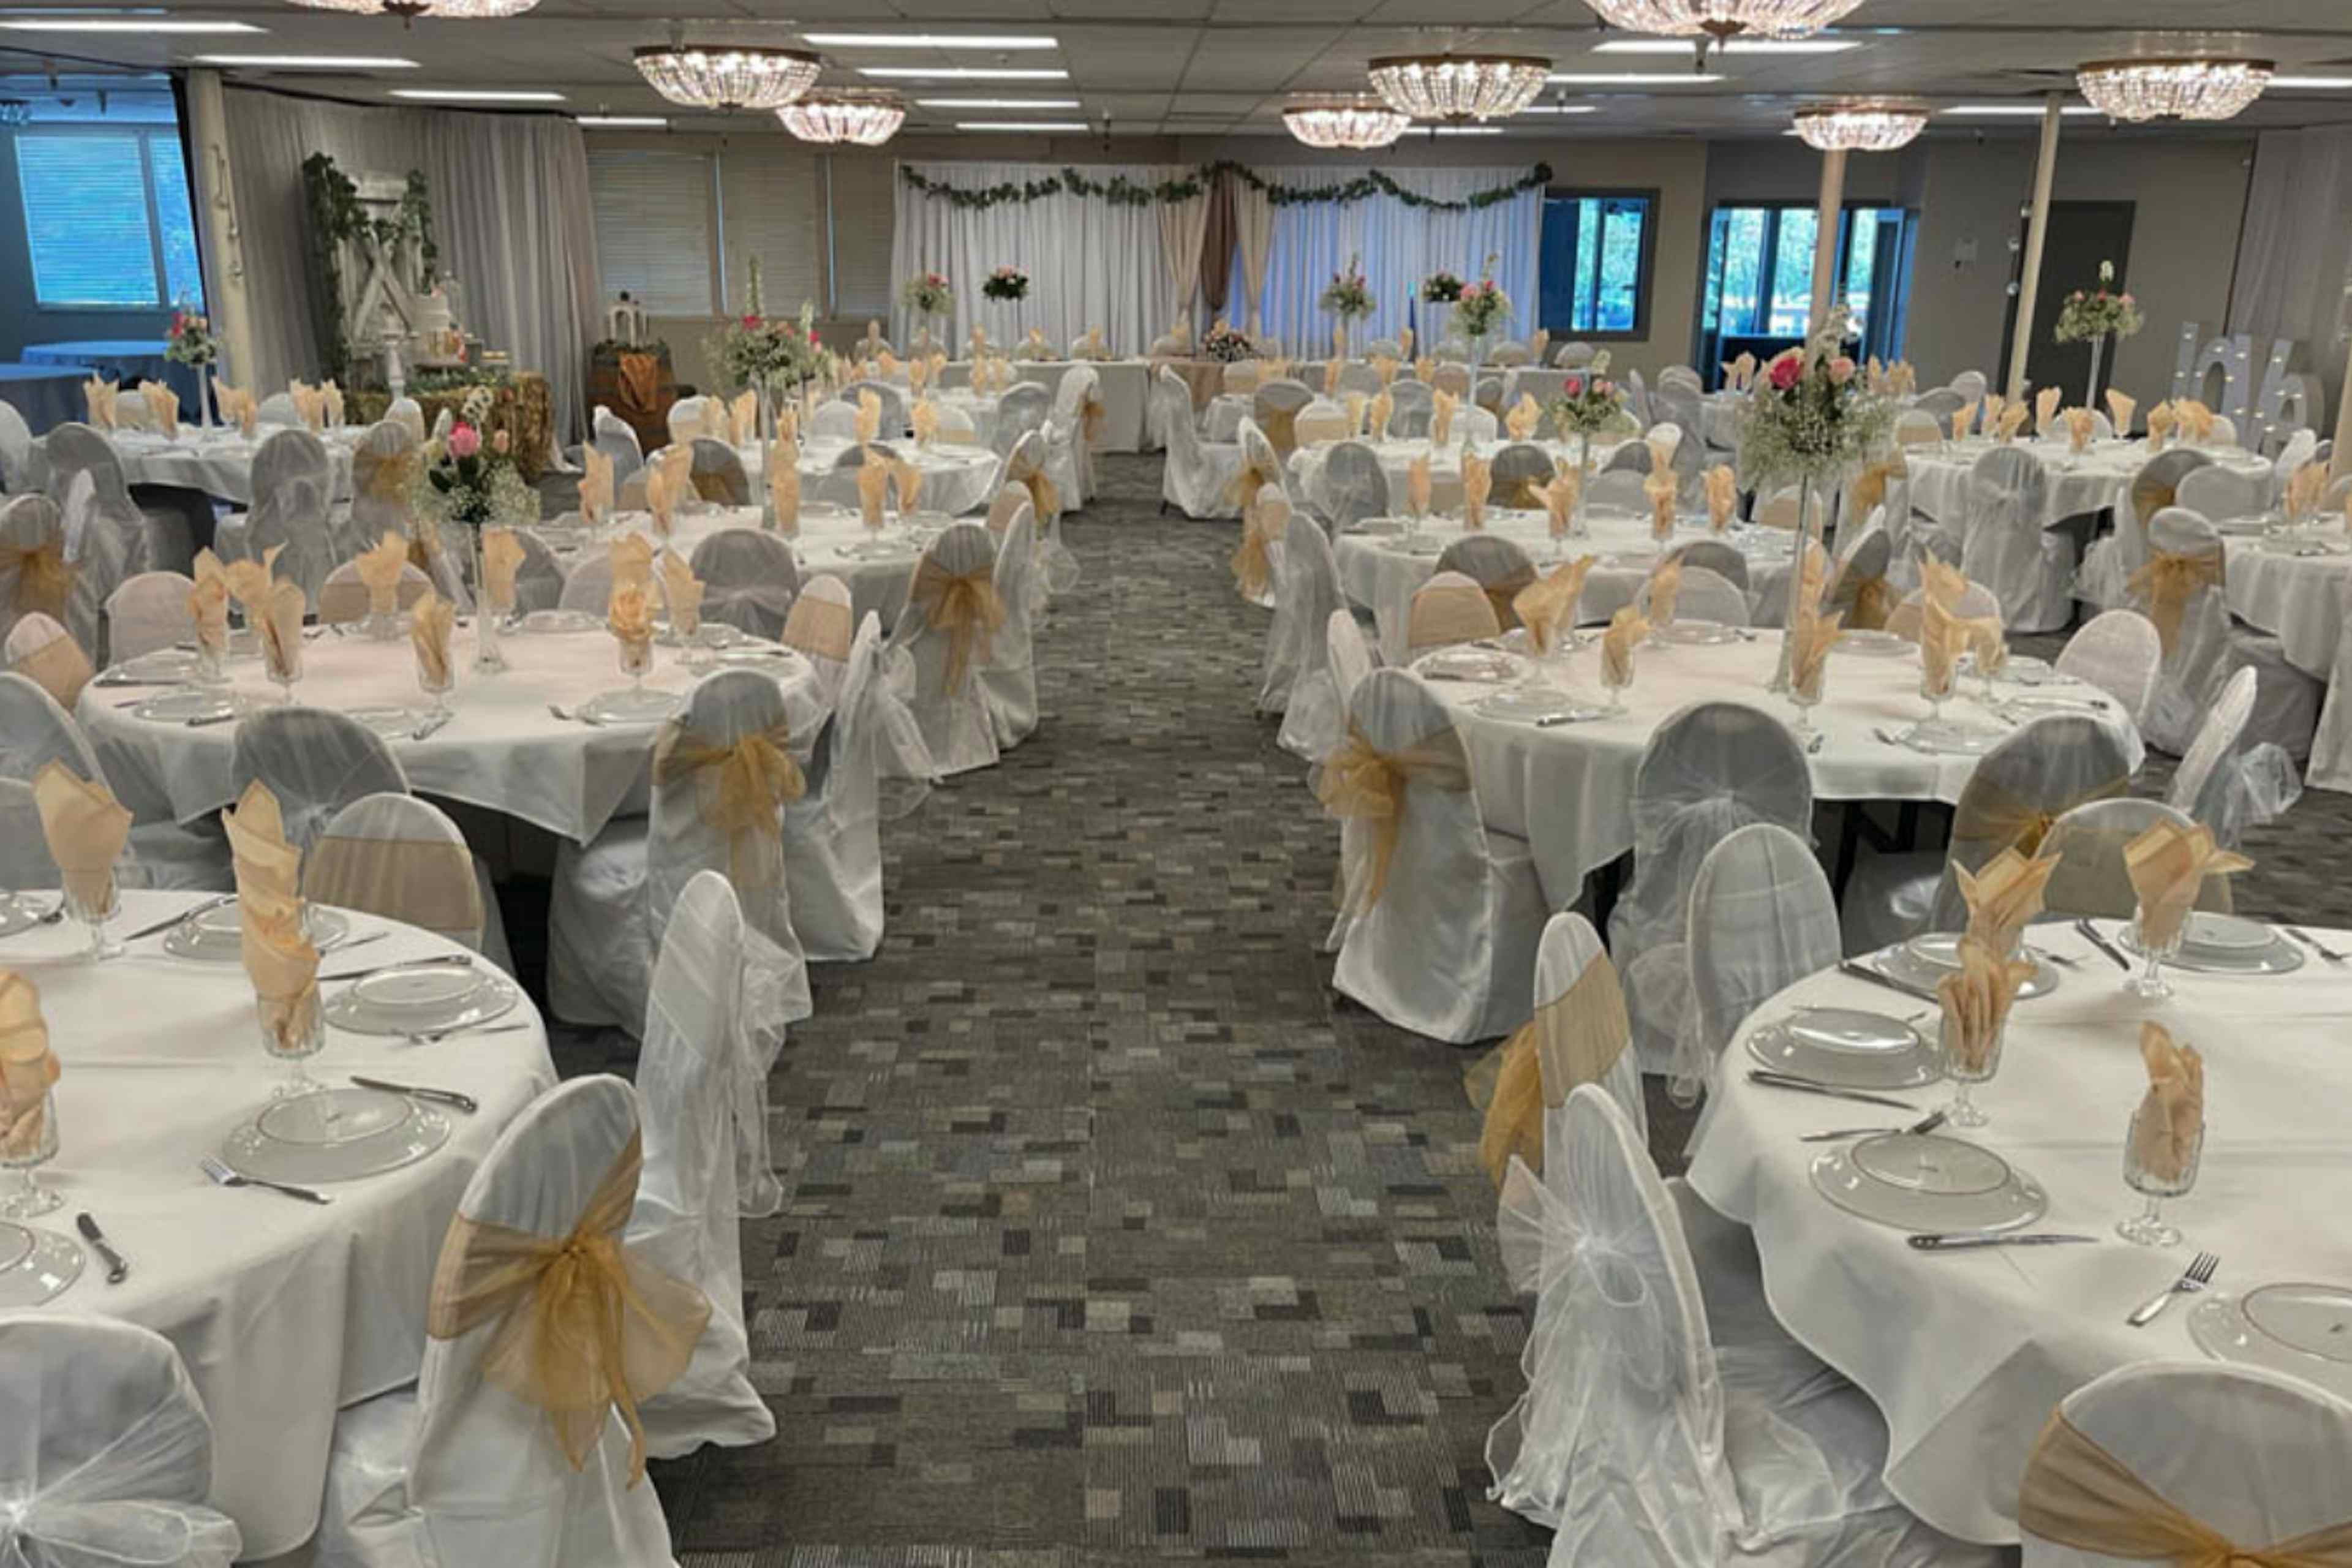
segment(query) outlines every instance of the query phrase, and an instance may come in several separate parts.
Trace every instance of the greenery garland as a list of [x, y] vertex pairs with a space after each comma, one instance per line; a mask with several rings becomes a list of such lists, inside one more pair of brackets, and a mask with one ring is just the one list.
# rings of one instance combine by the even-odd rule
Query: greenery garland
[[437, 251], [427, 185], [421, 171], [409, 171], [399, 206], [390, 218], [369, 219], [353, 181], [341, 172], [331, 156], [322, 152], [310, 154], [301, 165], [310, 219], [307, 237], [312, 272], [319, 280], [322, 370], [331, 378], [343, 378], [349, 369], [339, 249], [342, 241], [370, 237], [387, 247], [407, 237], [416, 241], [425, 285], [430, 289], [437, 277]]
[[1523, 192], [1549, 184], [1553, 175], [1549, 164], [1538, 163], [1512, 184], [1474, 193], [1460, 201], [1421, 196], [1376, 169], [1320, 187], [1277, 184], [1242, 164], [1223, 160], [1202, 164], [1191, 174], [1145, 184], [1116, 174], [1106, 181], [1092, 181], [1070, 165], [1043, 179], [966, 189], [931, 179], [909, 164], [899, 167], [903, 182], [932, 197], [944, 199], [963, 210], [982, 210], [1013, 203], [1029, 203], [1063, 194], [1103, 199], [1118, 205], [1172, 205], [1202, 196], [1212, 181], [1223, 175], [1239, 180], [1265, 195], [1274, 205], [1332, 203], [1349, 204], [1384, 195], [1414, 208], [1452, 211], [1477, 210], [1509, 200]]

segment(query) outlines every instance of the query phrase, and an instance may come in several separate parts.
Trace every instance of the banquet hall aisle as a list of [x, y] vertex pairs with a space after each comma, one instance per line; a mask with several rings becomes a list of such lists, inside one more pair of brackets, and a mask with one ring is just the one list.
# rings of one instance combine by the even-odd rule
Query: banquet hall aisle
[[1040, 1568], [1248, 1553], [1291, 1563], [1536, 1568], [1545, 1536], [1485, 1500], [1484, 1436], [1518, 1392], [1525, 1317], [1499, 1283], [1492, 1191], [1474, 1161], [1477, 1123], [1458, 1082], [1466, 1055], [1403, 1036], [1333, 996], [1318, 943], [1331, 911], [1336, 839], [1267, 723], [1249, 714], [1265, 618], [1234, 602], [1224, 568], [1236, 528], [1157, 518], [1158, 459], [1108, 458], [1107, 494], [1065, 529], [1087, 574], [1040, 637], [1044, 726], [998, 768], [957, 779], [887, 835], [888, 939], [873, 963], [815, 970], [816, 1016], [793, 1031], [772, 1082], [772, 1138], [787, 1191], [785, 1213], [744, 1228], [755, 1378], [777, 1412], [773, 1443], [656, 1467], [683, 1563], [709, 1568], [798, 1564]]

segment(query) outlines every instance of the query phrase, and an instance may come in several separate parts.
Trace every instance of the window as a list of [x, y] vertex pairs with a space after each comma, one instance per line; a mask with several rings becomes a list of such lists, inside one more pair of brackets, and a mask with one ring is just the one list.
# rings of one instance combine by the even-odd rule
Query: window
[[588, 162], [603, 286], [607, 300], [625, 289], [653, 315], [709, 316], [719, 312], [714, 261], [717, 224], [712, 159], [708, 154], [664, 150], [600, 149], [591, 146]]
[[157, 310], [182, 303], [202, 310], [203, 283], [181, 148], [176, 129], [60, 128], [20, 131], [14, 137], [22, 207], [37, 304], [43, 308]]
[[1539, 325], [1559, 337], [1640, 337], [1646, 333], [1656, 194], [1650, 192], [1553, 192], [1547, 193], [1543, 211]]
[[[1699, 327], [1698, 363], [1715, 366], [1744, 351], [1766, 355], [1800, 340], [1809, 329], [1818, 216], [1811, 204], [1780, 203], [1718, 207], [1712, 216]], [[1864, 353], [1890, 359], [1900, 356], [1914, 215], [1899, 207], [1848, 206], [1841, 217], [1840, 276], [1832, 290], [1846, 302]]]

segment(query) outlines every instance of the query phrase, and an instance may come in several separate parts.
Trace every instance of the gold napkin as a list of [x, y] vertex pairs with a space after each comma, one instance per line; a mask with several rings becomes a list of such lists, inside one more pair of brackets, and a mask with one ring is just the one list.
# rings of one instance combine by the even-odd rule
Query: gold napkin
[[271, 679], [289, 683], [299, 677], [302, 664], [302, 628], [308, 603], [300, 584], [287, 579], [272, 582], [267, 598], [265, 610], [256, 623], [266, 669]]
[[890, 377], [895, 375], [900, 367], [900, 362], [891, 351], [884, 349], [877, 356], [877, 367], [883, 377]]
[[1922, 599], [1940, 605], [1948, 611], [1955, 610], [1965, 595], [1969, 583], [1963, 572], [1929, 553], [1922, 557], [1920, 564]]
[[1405, 354], [1410, 355], [1415, 338], [1414, 330], [1408, 325], [1399, 330], [1398, 340], [1401, 349]]
[[699, 610], [707, 587], [695, 575], [688, 560], [673, 551], [665, 550], [657, 559], [671, 629], [680, 637], [692, 637], [699, 628]]
[[879, 530], [885, 525], [885, 508], [891, 476], [888, 467], [881, 454], [869, 445], [865, 449], [865, 459], [856, 471], [856, 480], [863, 524], [869, 529]]
[[353, 568], [367, 590], [371, 615], [390, 616], [396, 613], [398, 586], [409, 562], [409, 542], [396, 531], [385, 530], [377, 544], [353, 558]]
[[1964, 624], [1952, 616], [1938, 600], [1929, 596], [1922, 607], [1920, 639], [1923, 673], [1921, 692], [1931, 698], [1949, 697], [1953, 688], [1956, 661], [1966, 647], [1967, 633]]
[[59, 868], [63, 888], [86, 910], [102, 910], [111, 903], [115, 863], [122, 853], [131, 825], [131, 813], [118, 805], [105, 783], [83, 779], [60, 761], [52, 759], [40, 768], [32, 780], [33, 794], [51, 857]]
[[1736, 476], [1727, 465], [1717, 464], [1707, 469], [1703, 477], [1710, 531], [1717, 534], [1725, 533], [1734, 515], [1738, 498]]
[[256, 562], [248, 558], [227, 563], [222, 570], [229, 592], [242, 608], [249, 625], [256, 625], [266, 613], [272, 578], [271, 568], [282, 546], [274, 546], [265, 550], [263, 561]]
[[2181, 1181], [2199, 1154], [2203, 1129], [2204, 1076], [2201, 1056], [2191, 1045], [2176, 1044], [2162, 1024], [2146, 1019], [2141, 1026], [2140, 1048], [2149, 1084], [2131, 1129], [2133, 1163], [2167, 1185]]
[[1476, 531], [1483, 529], [1483, 515], [1486, 502], [1491, 491], [1491, 462], [1465, 448], [1461, 462], [1465, 497], [1463, 516], [1465, 530]]
[[910, 389], [919, 395], [923, 394], [932, 375], [929, 359], [919, 357], [908, 363], [907, 369]]
[[257, 417], [257, 406], [251, 394], [215, 376], [212, 383], [215, 407], [224, 424], [236, 425], [247, 438], [253, 435]]
[[2012, 442], [2021, 430], [2028, 416], [2028, 410], [2021, 403], [2004, 408], [2000, 416], [1997, 438], [2004, 444]]
[[1865, 387], [1874, 395], [1881, 395], [1885, 391], [1886, 380], [1885, 369], [1878, 356], [1874, 353], [1868, 356], [1864, 364]]
[[2158, 950], [2172, 944], [2208, 876], [2225, 876], [2252, 868], [2251, 858], [2218, 847], [2210, 828], [2200, 824], [2185, 828], [2175, 823], [2158, 822], [2125, 845], [2125, 867], [2140, 902], [2140, 940], [2147, 946]]
[[1966, 438], [1979, 410], [1979, 403], [1970, 402], [1963, 405], [1952, 416], [1952, 434], [1955, 440]]
[[1407, 468], [1406, 485], [1408, 515], [1415, 520], [1426, 516], [1430, 506], [1432, 488], [1430, 460], [1425, 453], [1411, 458]]
[[919, 447], [929, 447], [937, 437], [939, 424], [938, 408], [928, 396], [915, 402], [910, 414], [910, 422], [915, 441]]
[[665, 463], [648, 464], [645, 476], [646, 502], [654, 531], [666, 540], [673, 531], [675, 513], [679, 497], [669, 469]]
[[421, 682], [428, 691], [445, 689], [451, 681], [451, 640], [456, 607], [429, 587], [413, 606], [411, 616], [411, 640], [415, 655]]
[[1541, 412], [1532, 395], [1524, 393], [1505, 416], [1505, 427], [1513, 439], [1525, 441], [1531, 438], [1540, 421]]
[[2050, 386], [2034, 393], [2034, 419], [2037, 435], [2047, 435], [2056, 419], [2063, 393], [2061, 387]]
[[50, 1047], [37, 986], [27, 978], [14, 972], [0, 970], [0, 1159], [21, 1160], [36, 1157], [47, 1139], [47, 1107], [49, 1089], [60, 1078], [60, 1066]]
[[1370, 440], [1377, 441], [1385, 438], [1393, 411], [1392, 396], [1384, 387], [1369, 404], [1365, 434]]
[[1974, 937], [1963, 936], [1957, 946], [1961, 967], [1940, 981], [1937, 991], [1943, 1013], [1945, 1047], [1967, 1071], [1980, 1071], [1991, 1056], [2019, 987], [2035, 972], [2031, 961], [2007, 961]]
[[1325, 363], [1322, 379], [1323, 396], [1329, 398], [1337, 395], [1343, 361], [1336, 356]]
[[2152, 455], [2161, 451], [2177, 426], [2179, 417], [2173, 403], [2168, 400], [2152, 406], [2147, 416], [2147, 450]]
[[1681, 583], [1683, 562], [1679, 556], [1668, 556], [1654, 567], [1648, 577], [1648, 595], [1647, 616], [1654, 626], [1668, 625], [1674, 620]]
[[194, 562], [194, 583], [186, 601], [198, 642], [204, 651], [217, 657], [226, 651], [227, 634], [228, 582], [218, 559], [209, 548], [198, 551]]
[[1988, 393], [1982, 401], [1979, 428], [1988, 436], [1993, 435], [2010, 405], [2005, 395], [1996, 393]]
[[922, 482], [921, 472], [915, 465], [894, 455], [890, 460], [889, 471], [895, 488], [898, 511], [902, 517], [910, 516], [916, 511]]
[[1821, 700], [1827, 657], [1843, 634], [1843, 614], [1823, 615], [1809, 610], [1801, 613], [1791, 632], [1790, 681], [1793, 691], [1811, 701]]
[[753, 389], [746, 388], [727, 403], [728, 431], [725, 437], [730, 446], [740, 447], [750, 444], [755, 437], [757, 420], [757, 394]]
[[527, 553], [512, 528], [490, 527], [483, 530], [482, 542], [485, 594], [490, 607], [497, 612], [511, 614], [516, 607], [517, 576]]
[[856, 438], [862, 442], [872, 442], [879, 437], [881, 407], [878, 395], [873, 389], [860, 390], [855, 425]]
[[1620, 606], [1601, 638], [1601, 664], [1605, 682], [1612, 687], [1630, 687], [1633, 674], [1633, 649], [1650, 633], [1650, 624], [1633, 605]]
[[2190, 398], [2177, 406], [2180, 430], [2190, 441], [2200, 444], [2210, 439], [2213, 431], [2215, 417], [2212, 410], [2200, 400]]
[[801, 502], [801, 482], [798, 469], [799, 451], [795, 439], [782, 435], [772, 443], [766, 456], [764, 476], [773, 505], [778, 531], [790, 538], [799, 532], [799, 513]]
[[1512, 612], [1528, 630], [1531, 647], [1538, 656], [1549, 651], [1553, 643], [1575, 625], [1582, 585], [1599, 558], [1589, 553], [1555, 570], [1518, 591], [1512, 602]]
[[1800, 545], [1800, 559], [1797, 564], [1795, 605], [1818, 607], [1822, 600], [1828, 578], [1830, 563], [1827, 550], [1819, 542], [1805, 540]]
[[1423, 355], [1417, 357], [1412, 361], [1416, 373], [1416, 378], [1424, 384], [1433, 384], [1433, 378], [1437, 362], [1432, 356]]
[[1581, 486], [1580, 477], [1574, 468], [1566, 468], [1556, 472], [1554, 478], [1540, 489], [1546, 511], [1549, 536], [1556, 540], [1567, 537], [1571, 531], [1571, 520]]
[[2285, 504], [2289, 520], [2299, 521], [2311, 514], [2315, 509], [2329, 480], [2328, 465], [2321, 462], [2309, 462], [2301, 466], [2290, 476], [2285, 490]]
[[1740, 387], [1744, 390], [1750, 386], [1759, 363], [1757, 356], [1752, 352], [1742, 352], [1735, 361]]
[[1664, 542], [1672, 536], [1675, 521], [1676, 478], [1670, 468], [1654, 468], [1643, 479], [1643, 492], [1651, 506], [1651, 525], [1654, 541]]
[[2063, 851], [2030, 858], [2012, 845], [1973, 872], [1955, 860], [1951, 867], [1967, 914], [1966, 934], [1984, 944], [1990, 951], [2005, 955], [2016, 950], [2024, 927], [2042, 910], [2046, 886], [2061, 862]]
[[1345, 395], [1344, 405], [1347, 413], [1348, 426], [1350, 438], [1360, 437], [1364, 432], [1364, 419], [1369, 405], [1369, 400], [1364, 394], [1352, 392]]
[[1394, 357], [1384, 355], [1376, 355], [1370, 362], [1383, 389], [1391, 384], [1400, 368], [1400, 362]]
[[2003, 625], [1998, 615], [1979, 617], [1954, 617], [1954, 625], [1958, 629], [1967, 651], [1974, 655], [1979, 674], [1997, 675], [2005, 667], [2009, 653]]
[[615, 589], [625, 584], [634, 585], [641, 589], [648, 587], [651, 580], [654, 548], [651, 541], [643, 534], [631, 531], [614, 542], [609, 552], [612, 582]]
[[2064, 411], [2063, 419], [2068, 437], [2070, 452], [2077, 456], [2085, 451], [2095, 434], [2094, 414], [2089, 408], [2069, 408]]
[[82, 384], [89, 423], [94, 427], [108, 430], [115, 429], [117, 419], [117, 389], [113, 384], [93, 375]]
[[2120, 437], [2128, 436], [2133, 416], [2137, 409], [2136, 399], [2110, 387], [2105, 395], [2115, 435]]
[[321, 385], [320, 394], [322, 409], [328, 425], [331, 427], [341, 428], [344, 423], [345, 416], [344, 395], [336, 380], [329, 379]]
[[579, 490], [578, 510], [583, 521], [593, 526], [608, 518], [614, 508], [615, 494], [614, 470], [612, 458], [592, 444], [583, 449], [583, 475]]
[[654, 633], [648, 590], [643, 584], [635, 582], [625, 584], [616, 579], [608, 600], [608, 629], [620, 644], [625, 655], [632, 665], [646, 658]]
[[169, 385], [160, 381], [147, 381], [140, 388], [148, 409], [152, 426], [169, 439], [176, 439], [178, 435], [178, 395]]

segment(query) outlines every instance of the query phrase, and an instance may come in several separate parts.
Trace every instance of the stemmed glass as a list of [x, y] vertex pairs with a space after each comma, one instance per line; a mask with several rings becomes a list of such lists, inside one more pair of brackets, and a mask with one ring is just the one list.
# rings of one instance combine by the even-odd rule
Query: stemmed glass
[[1915, 732], [1939, 732], [1944, 725], [1944, 704], [1950, 698], [1953, 677], [1948, 671], [1940, 685], [1932, 671], [1923, 667], [1918, 694], [1928, 705], [1928, 715], [1915, 727]]
[[2152, 941], [2148, 933], [2149, 910], [2144, 900], [2137, 906], [2133, 929], [2134, 943], [2147, 962], [2143, 972], [2125, 981], [2126, 989], [2145, 999], [2161, 999], [2173, 995], [2173, 988], [2162, 973], [2163, 962], [2175, 956], [2181, 947], [2186, 923], [2185, 919], [2174, 921], [2168, 937], [2162, 942]]
[[1966, 1129], [1981, 1128], [1990, 1121], [1990, 1114], [1971, 1100], [1972, 1086], [1991, 1081], [1997, 1073], [2005, 1042], [2006, 1022], [1995, 1030], [1980, 1059], [1971, 1064], [1956, 1038], [1960, 1029], [1948, 1008], [1943, 1015], [1939, 1031], [1939, 1051], [1944, 1075], [1955, 1084], [1955, 1097], [1945, 1109], [1946, 1120], [1950, 1126]]
[[100, 873], [77, 873], [64, 877], [63, 897], [67, 910], [89, 928], [91, 939], [86, 953], [94, 963], [119, 957], [125, 952], [122, 943], [107, 936], [106, 922], [119, 911], [120, 904], [116, 879], [111, 868]]
[[1601, 685], [1608, 694], [1608, 700], [1603, 709], [1605, 714], [1614, 717], [1628, 711], [1623, 693], [1633, 684], [1633, 674], [1630, 666], [1620, 671], [1612, 660], [1604, 657], [1601, 662], [1600, 677]]
[[633, 709], [642, 710], [646, 698], [644, 682], [653, 665], [652, 638], [624, 638], [616, 639], [619, 667], [622, 673], [631, 678], [630, 702]]
[[1792, 735], [1802, 744], [1808, 746], [1820, 732], [1811, 722], [1810, 714], [1823, 700], [1824, 671], [1816, 668], [1810, 681], [1801, 679], [1793, 675], [1786, 695], [1796, 713], [1796, 721], [1792, 728]]
[[[454, 659], [445, 659], [437, 679], [422, 659], [418, 665], [418, 682], [420, 689], [431, 698], [430, 715], [434, 721], [445, 720], [453, 713], [448, 698], [456, 684]], [[479, 612], [486, 615], [489, 613], [485, 605]]]
[[2161, 1219], [2160, 1209], [2164, 1200], [2184, 1195], [2194, 1187], [2200, 1166], [2204, 1131], [2201, 1120], [2179, 1172], [2168, 1177], [2148, 1168], [2140, 1158], [2141, 1132], [2144, 1118], [2164, 1115], [2164, 1107], [2145, 1098], [2134, 1113], [2126, 1141], [2123, 1174], [2126, 1184], [2146, 1199], [2144, 1211], [2117, 1222], [2116, 1234], [2136, 1245], [2168, 1248], [2183, 1239], [2179, 1229]]
[[257, 1023], [266, 1054], [287, 1065], [287, 1073], [271, 1089], [273, 1101], [295, 1099], [320, 1092], [324, 1087], [306, 1071], [305, 1061], [323, 1049], [325, 1036], [322, 1009], [314, 985], [294, 999], [257, 997], [256, 1002]]
[[0, 1152], [0, 1168], [16, 1173], [12, 1190], [0, 1196], [0, 1217], [27, 1219], [49, 1213], [62, 1205], [62, 1195], [39, 1184], [33, 1173], [37, 1166], [54, 1158], [58, 1150], [58, 1117], [53, 1092], [46, 1092], [38, 1113], [38, 1131], [29, 1146], [22, 1150]]

